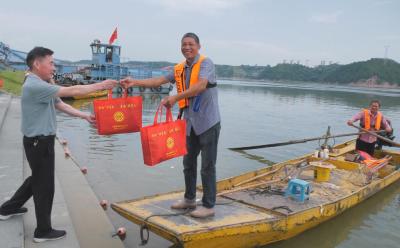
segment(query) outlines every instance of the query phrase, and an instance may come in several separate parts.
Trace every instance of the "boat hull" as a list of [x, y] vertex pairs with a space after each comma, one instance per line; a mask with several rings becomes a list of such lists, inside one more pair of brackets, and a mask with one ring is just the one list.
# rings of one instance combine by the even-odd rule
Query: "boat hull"
[[[180, 246], [187, 247], [256, 247], [291, 238], [328, 220], [359, 204], [368, 198], [379, 192], [400, 179], [400, 170], [396, 169], [383, 178], [374, 181], [364, 186], [347, 189], [347, 193], [336, 199], [320, 205], [316, 204], [309, 208], [306, 204], [300, 207], [292, 213], [281, 211], [273, 210], [262, 205], [262, 201], [253, 201], [249, 198], [239, 198], [246, 194], [233, 193], [217, 197], [217, 201], [234, 200], [232, 204], [216, 206], [216, 214], [214, 218], [203, 220], [197, 220], [187, 216], [173, 217], [153, 217], [145, 221], [146, 225], [151, 231]], [[182, 198], [183, 192], [173, 192], [139, 199], [112, 204], [112, 208], [122, 216], [139, 225], [144, 223], [144, 219], [161, 211], [171, 213], [170, 204], [178, 199]], [[217, 183], [218, 192], [231, 189], [233, 185], [265, 173], [271, 172], [283, 164], [299, 161], [311, 155], [307, 155], [296, 159], [283, 162], [266, 168], [223, 180]], [[343, 154], [354, 149], [354, 140], [337, 146], [339, 153]], [[384, 152], [380, 156], [390, 154], [394, 163], [400, 165], [400, 152]], [[355, 171], [351, 164], [347, 167], [347, 171]], [[346, 163], [341, 162], [336, 165], [344, 167]]]

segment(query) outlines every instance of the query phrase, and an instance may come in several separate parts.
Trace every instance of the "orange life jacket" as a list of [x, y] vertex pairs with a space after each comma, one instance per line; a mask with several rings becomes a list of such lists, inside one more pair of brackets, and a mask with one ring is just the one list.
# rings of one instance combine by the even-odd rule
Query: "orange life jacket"
[[[178, 94], [183, 92], [187, 89], [186, 84], [186, 76], [185, 69], [186, 61], [184, 61], [174, 66], [174, 73], [177, 90]], [[190, 79], [189, 87], [197, 83], [199, 79], [200, 66], [202, 62], [206, 57], [202, 55], [201, 54], [198, 60], [194, 65], [193, 63]], [[182, 109], [188, 107], [189, 103], [188, 99], [186, 98], [178, 101], [179, 108]]]
[[[371, 129], [371, 125], [370, 112], [368, 109], [364, 109], [364, 127], [366, 130], [370, 130]], [[382, 116], [381, 112], [378, 112], [377, 115], [375, 123], [375, 130], [380, 130], [382, 120]]]

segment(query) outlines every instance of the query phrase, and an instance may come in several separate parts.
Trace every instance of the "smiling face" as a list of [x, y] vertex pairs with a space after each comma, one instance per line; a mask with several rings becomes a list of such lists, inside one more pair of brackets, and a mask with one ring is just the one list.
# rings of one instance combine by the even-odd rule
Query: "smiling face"
[[194, 38], [190, 37], [186, 37], [182, 39], [181, 46], [181, 51], [183, 55], [186, 59], [190, 63], [194, 61], [195, 57], [199, 54], [200, 47], [201, 47], [199, 43], [196, 42]]
[[379, 110], [380, 107], [379, 103], [375, 102], [372, 102], [370, 105], [370, 111], [372, 114], [376, 114]]

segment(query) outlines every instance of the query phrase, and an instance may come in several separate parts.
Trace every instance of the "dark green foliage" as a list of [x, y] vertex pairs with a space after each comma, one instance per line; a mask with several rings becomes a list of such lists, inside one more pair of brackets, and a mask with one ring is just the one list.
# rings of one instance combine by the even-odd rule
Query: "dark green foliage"
[[348, 83], [355, 82], [368, 79], [372, 77], [377, 77], [379, 82], [387, 82], [391, 83], [400, 84], [400, 64], [393, 60], [375, 59], [377, 58], [366, 61], [353, 63], [339, 67], [335, 70], [329, 73], [324, 76], [323, 81], [329, 82]]
[[275, 66], [239, 66], [217, 65], [217, 74], [219, 78], [238, 78], [247, 79], [270, 80], [323, 82], [340, 83], [348, 83], [357, 82], [369, 79], [373, 77], [377, 77], [379, 83], [384, 82], [388, 82], [394, 84], [400, 84], [400, 64], [393, 60], [387, 59], [388, 60], [375, 58], [367, 61], [353, 63], [346, 65], [341, 65], [335, 64], [318, 66], [313, 68], [298, 64], [279, 64]]

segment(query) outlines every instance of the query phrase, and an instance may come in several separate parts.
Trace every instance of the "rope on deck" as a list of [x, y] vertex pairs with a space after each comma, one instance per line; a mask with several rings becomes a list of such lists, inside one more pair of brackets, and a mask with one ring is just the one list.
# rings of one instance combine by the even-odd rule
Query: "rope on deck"
[[[186, 209], [185, 211], [177, 213], [158, 214], [154, 214], [147, 217], [143, 220], [143, 224], [140, 227], [140, 233], [141, 243], [138, 245], [142, 246], [146, 245], [148, 243], [149, 239], [149, 229], [147, 223], [148, 225], [148, 220], [153, 217], [165, 217], [176, 216], [185, 215], [192, 211], [191, 209]], [[178, 243], [181, 243], [181, 241], [177, 238], [176, 238]]]
[[[140, 246], [143, 246], [147, 244], [149, 240], [149, 233], [148, 220], [153, 217], [165, 217], [178, 216], [185, 215], [191, 212], [193, 210], [191, 209], [185, 209], [183, 212], [173, 213], [158, 214], [154, 214], [149, 216], [144, 219], [142, 224], [140, 227], [140, 237], [141, 241]], [[216, 202], [215, 206], [216, 205], [228, 205], [238, 201], [236, 200], [230, 200], [232, 201], [220, 202]], [[182, 246], [183, 247], [182, 243], [181, 242], [177, 237], [176, 239], [178, 244]]]

